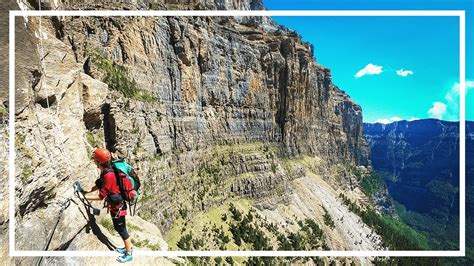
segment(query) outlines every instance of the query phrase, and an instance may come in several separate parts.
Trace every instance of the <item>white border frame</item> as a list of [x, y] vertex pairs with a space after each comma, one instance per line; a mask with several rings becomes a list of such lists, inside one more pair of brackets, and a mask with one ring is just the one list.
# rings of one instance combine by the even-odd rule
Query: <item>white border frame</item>
[[233, 10], [217, 11], [143, 11], [136, 10], [132, 11], [89, 10], [67, 11], [28, 11], [12, 10], [9, 14], [9, 159], [8, 163], [9, 167], [9, 256], [15, 256], [54, 257], [71, 256], [76, 257], [103, 256], [116, 256], [116, 252], [108, 251], [31, 251], [15, 250], [15, 166], [14, 162], [15, 156], [15, 29], [15, 18], [21, 16], [150, 16], [448, 16], [459, 17], [460, 65], [460, 188], [460, 217], [459, 238], [460, 250], [446, 251], [309, 251], [181, 251], [134, 251], [137, 256], [158, 256], [173, 257], [196, 256], [202, 257], [217, 256], [262, 256], [271, 257], [284, 256], [305, 257], [312, 256], [363, 257], [374, 257], [378, 256], [389, 257], [456, 257], [465, 256], [465, 10], [435, 10], [373, 10], [369, 11], [365, 10], [333, 10], [289, 11], [237, 11]]

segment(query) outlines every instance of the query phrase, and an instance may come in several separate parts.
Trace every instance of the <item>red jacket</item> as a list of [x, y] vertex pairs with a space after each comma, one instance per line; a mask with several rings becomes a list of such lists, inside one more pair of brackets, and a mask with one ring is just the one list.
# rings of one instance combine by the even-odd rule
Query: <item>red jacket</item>
[[99, 195], [100, 199], [104, 199], [105, 198], [110, 194], [120, 194], [120, 190], [118, 185], [116, 181], [116, 178], [114, 172], [107, 172], [103, 177], [103, 183], [101, 188], [100, 189]]
[[[114, 216], [126, 216], [127, 212], [126, 211], [126, 205], [123, 201], [119, 204], [113, 204], [109, 196], [114, 194], [119, 195], [121, 194], [119, 186], [118, 186], [116, 177], [114, 171], [109, 171], [107, 172], [102, 172], [101, 175], [102, 177], [98, 180], [97, 180], [96, 184], [99, 188], [99, 195], [100, 199], [106, 199], [106, 204], [108, 209]], [[101, 171], [107, 171], [106, 169]], [[119, 215], [116, 214], [120, 212]]]

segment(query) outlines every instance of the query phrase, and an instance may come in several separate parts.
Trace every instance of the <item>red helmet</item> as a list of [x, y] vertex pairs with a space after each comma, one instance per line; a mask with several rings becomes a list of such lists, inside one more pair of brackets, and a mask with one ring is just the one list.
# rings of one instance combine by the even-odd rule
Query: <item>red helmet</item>
[[104, 164], [108, 163], [111, 159], [111, 155], [109, 151], [105, 148], [101, 148], [97, 149], [93, 152], [92, 157], [94, 160], [100, 164]]

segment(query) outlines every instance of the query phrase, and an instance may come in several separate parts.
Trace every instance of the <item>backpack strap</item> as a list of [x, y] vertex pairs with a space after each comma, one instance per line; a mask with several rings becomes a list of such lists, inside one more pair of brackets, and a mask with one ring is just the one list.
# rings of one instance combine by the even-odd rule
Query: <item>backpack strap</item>
[[100, 178], [101, 179], [103, 179], [106, 174], [114, 170], [111, 168], [105, 168], [105, 169], [101, 171]]
[[[126, 207], [128, 201], [125, 199], [128, 197], [126, 197], [123, 185], [123, 178], [120, 177], [119, 169], [116, 167], [114, 163], [112, 163], [112, 167], [115, 175], [116, 177], [116, 181], [119, 187], [120, 192], [122, 197], [123, 203], [123, 204]], [[117, 215], [121, 216], [121, 215], [125, 216], [126, 214], [126, 210], [124, 213], [122, 209], [121, 209], [119, 213]], [[131, 209], [130, 203], [129, 205], [129, 209]], [[120, 207], [123, 208], [123, 207], [124, 206]]]
[[120, 192], [121, 195], [123, 200], [126, 201], [126, 196], [124, 190], [122, 177], [121, 179], [119, 171], [121, 171], [116, 167], [114, 163], [112, 163], [111, 166], [112, 166], [112, 170], [114, 173], [116, 178], [116, 182], [119, 188]]
[[113, 169], [111, 168], [105, 168], [105, 169], [101, 171], [99, 179], [98, 178], [95, 182], [95, 185], [100, 189], [102, 189], [102, 187], [104, 183], [104, 176], [108, 173], [113, 171]]

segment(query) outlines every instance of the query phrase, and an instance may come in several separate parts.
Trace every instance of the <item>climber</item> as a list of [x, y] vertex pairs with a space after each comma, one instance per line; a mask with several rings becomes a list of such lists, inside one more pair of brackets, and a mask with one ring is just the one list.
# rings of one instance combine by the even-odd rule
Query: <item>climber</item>
[[95, 181], [95, 185], [88, 191], [84, 191], [84, 194], [90, 193], [99, 190], [98, 196], [86, 196], [86, 199], [91, 200], [105, 200], [106, 205], [111, 214], [111, 216], [115, 230], [119, 233], [123, 241], [125, 247], [116, 249], [121, 255], [116, 260], [122, 263], [134, 260], [133, 259], [132, 252], [133, 250], [131, 240], [126, 227], [127, 205], [122, 197], [120, 189], [117, 183], [117, 179], [113, 169], [112, 171], [112, 158], [110, 153], [106, 148], [95, 149], [92, 155], [92, 158], [101, 171], [100, 177]]

